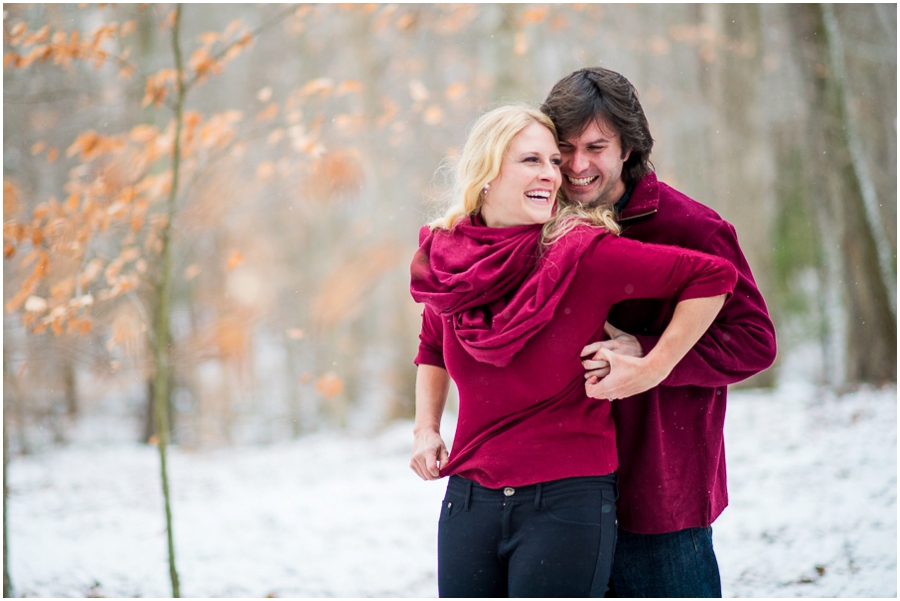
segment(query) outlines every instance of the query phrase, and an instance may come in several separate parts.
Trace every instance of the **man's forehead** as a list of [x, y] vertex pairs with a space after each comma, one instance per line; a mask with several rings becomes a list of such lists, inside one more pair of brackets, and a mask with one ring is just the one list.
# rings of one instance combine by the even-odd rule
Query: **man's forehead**
[[619, 135], [615, 129], [602, 117], [599, 116], [594, 119], [586, 123], [580, 132], [573, 133], [563, 138], [562, 141], [573, 144], [579, 142], [583, 143], [598, 142], [602, 141], [611, 142], [619, 139]]

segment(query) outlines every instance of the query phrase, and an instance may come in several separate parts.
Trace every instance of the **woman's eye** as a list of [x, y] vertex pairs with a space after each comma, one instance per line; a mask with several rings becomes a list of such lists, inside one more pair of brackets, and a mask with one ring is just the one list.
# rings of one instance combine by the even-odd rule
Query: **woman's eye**
[[555, 159], [551, 159], [551, 164], [555, 165], [556, 166], [560, 166], [561, 164], [561, 159], [559, 158], [553, 158]]

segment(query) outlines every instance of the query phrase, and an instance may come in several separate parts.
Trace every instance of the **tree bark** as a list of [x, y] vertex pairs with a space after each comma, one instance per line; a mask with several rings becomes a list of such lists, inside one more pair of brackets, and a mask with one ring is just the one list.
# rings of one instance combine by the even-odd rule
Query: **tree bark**
[[162, 248], [161, 255], [161, 269], [156, 290], [156, 313], [154, 319], [152, 346], [155, 368], [153, 403], [155, 412], [162, 488], [164, 500], [170, 577], [173, 597], [180, 597], [179, 579], [176, 567], [170, 495], [167, 465], [167, 447], [169, 436], [169, 417], [171, 340], [170, 335], [170, 306], [172, 283], [172, 225], [176, 212], [176, 204], [179, 180], [180, 156], [180, 142], [182, 127], [182, 113], [185, 91], [184, 73], [179, 38], [182, 10], [182, 5], [178, 3], [172, 33], [172, 47], [175, 61], [176, 81], [175, 130], [173, 146], [171, 187], [167, 202], [166, 221], [161, 233]]
[[866, 216], [864, 195], [853, 161], [847, 129], [845, 99], [829, 45], [824, 8], [818, 5], [797, 5], [791, 12], [791, 24], [798, 46], [810, 110], [808, 134], [808, 168], [811, 199], [825, 199], [813, 207], [817, 217], [824, 261], [822, 274], [827, 302], [826, 315], [830, 317], [827, 327], [841, 338], [835, 355], [843, 355], [839, 375], [831, 381], [840, 387], [843, 383], [881, 383], [896, 380], [896, 321], [879, 261], [878, 244]]
[[851, 99], [850, 83], [845, 62], [844, 47], [838, 23], [832, 6], [828, 4], [820, 4], [832, 70], [831, 79], [837, 98], [839, 116], [845, 136], [850, 156], [851, 176], [854, 180], [856, 191], [861, 198], [862, 212], [875, 249], [878, 269], [893, 318], [896, 322], [896, 289], [897, 283], [893, 265], [894, 259], [890, 241], [880, 215], [878, 197], [868, 164], [863, 152], [859, 126], [850, 107]]
[[[708, 4], [701, 7], [702, 20], [716, 32], [721, 32], [724, 41], [709, 55], [702, 55], [701, 60], [708, 60], [708, 94], [714, 110], [711, 115], [713, 127], [708, 130], [714, 165], [711, 185], [722, 214], [730, 223], [742, 225], [738, 231], [743, 251], [752, 269], [757, 285], [766, 298], [772, 290], [769, 274], [771, 270], [770, 256], [775, 170], [772, 160], [771, 145], [765, 134], [764, 106], [760, 87], [763, 79], [762, 58], [762, 26], [759, 6], [744, 4]], [[769, 369], [739, 384], [744, 387], [773, 386], [775, 370]]]

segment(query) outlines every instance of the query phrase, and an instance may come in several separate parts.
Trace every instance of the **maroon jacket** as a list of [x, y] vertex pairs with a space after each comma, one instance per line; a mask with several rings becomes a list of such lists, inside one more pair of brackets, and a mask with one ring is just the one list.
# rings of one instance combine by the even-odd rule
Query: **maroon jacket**
[[[697, 250], [727, 259], [737, 268], [739, 276], [733, 293], [708, 331], [658, 388], [613, 404], [619, 460], [619, 496], [617, 511], [620, 527], [631, 532], [649, 534], [671, 532], [687, 528], [709, 526], [727, 505], [727, 497], [723, 429], [728, 385], [743, 380], [771, 366], [776, 354], [775, 332], [765, 304], [738, 243], [735, 229], [714, 211], [659, 181], [653, 172], [639, 181], [617, 219], [623, 227], [622, 237]], [[625, 300], [612, 309], [608, 322], [638, 338], [646, 354], [656, 343], [675, 310], [672, 300]]]
[[442, 466], [441, 476], [458, 474], [488, 487], [519, 486], [571, 477], [605, 475], [617, 468], [615, 433], [609, 401], [587, 398], [580, 350], [601, 335], [611, 306], [627, 298], [695, 298], [731, 292], [738, 276], [727, 260], [680, 248], [650, 245], [606, 234], [605, 230], [579, 226], [539, 253], [540, 225], [505, 228], [492, 228], [462, 223], [450, 231], [420, 232], [420, 247], [411, 264], [411, 293], [416, 301], [425, 303], [420, 349], [415, 363], [445, 367], [460, 389], [457, 428], [448, 462]]

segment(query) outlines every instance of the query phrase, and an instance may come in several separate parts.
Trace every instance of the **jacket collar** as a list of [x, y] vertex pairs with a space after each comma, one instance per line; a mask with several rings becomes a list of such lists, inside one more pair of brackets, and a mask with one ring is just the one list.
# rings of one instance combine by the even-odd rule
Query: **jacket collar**
[[657, 212], [659, 203], [659, 183], [654, 171], [645, 176], [632, 188], [630, 187], [616, 205], [617, 221], [621, 222], [646, 216]]

